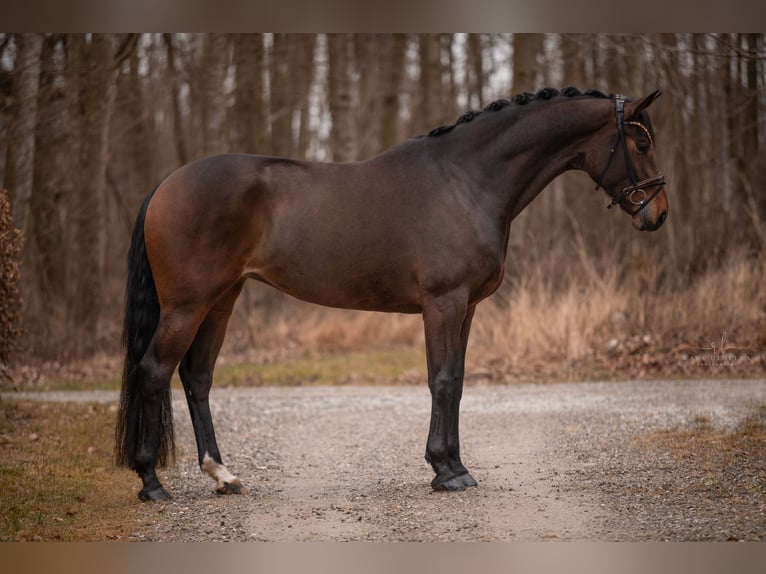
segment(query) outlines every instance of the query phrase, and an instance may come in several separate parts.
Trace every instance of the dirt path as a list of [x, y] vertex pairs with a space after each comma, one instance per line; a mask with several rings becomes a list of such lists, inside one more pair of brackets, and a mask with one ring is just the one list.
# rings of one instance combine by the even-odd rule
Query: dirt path
[[[219, 389], [213, 391], [212, 410], [225, 463], [250, 489], [242, 496], [219, 496], [212, 493], [213, 482], [198, 470], [191, 426], [182, 395], [174, 398], [180, 459], [174, 468], [160, 474], [174, 501], [140, 506], [146, 523], [131, 539], [163, 541], [235, 540], [240, 541], [336, 541], [359, 540], [418, 541], [766, 539], [766, 506], [763, 495], [754, 501], [729, 499], [716, 506], [708, 494], [684, 490], [688, 472], [673, 460], [640, 448], [640, 438], [658, 430], [683, 428], [703, 418], [716, 428], [731, 428], [766, 402], [766, 381], [631, 382], [467, 387], [463, 396], [461, 426], [463, 459], [480, 485], [461, 493], [434, 493], [429, 485], [433, 473], [423, 459], [429, 416], [430, 398], [426, 387], [322, 387]], [[745, 479], [766, 481], [763, 469]]]
[[[723, 538], [730, 536], [732, 516], [703, 519], [704, 507], [690, 517], [686, 497], [661, 496], [638, 505], [629, 497], [649, 482], [683, 481], [667, 463], [641, 457], [632, 446], [636, 437], [660, 429], [681, 427], [702, 416], [718, 427], [732, 426], [766, 401], [766, 381], [708, 381], [704, 382], [626, 383], [468, 387], [464, 395], [461, 418], [463, 459], [481, 485], [461, 493], [437, 493], [430, 490], [431, 471], [423, 459], [430, 404], [427, 388], [401, 387], [266, 388], [216, 391], [213, 408], [224, 459], [250, 488], [246, 495], [223, 497], [212, 494], [212, 482], [198, 471], [185, 405], [176, 402], [182, 456], [178, 465], [164, 480], [176, 499], [158, 509], [147, 507], [149, 528], [135, 537], [147, 540], [339, 541], [352, 540], [440, 541], [565, 540], [633, 540]], [[751, 539], [766, 536], [764, 508], [746, 521]]]

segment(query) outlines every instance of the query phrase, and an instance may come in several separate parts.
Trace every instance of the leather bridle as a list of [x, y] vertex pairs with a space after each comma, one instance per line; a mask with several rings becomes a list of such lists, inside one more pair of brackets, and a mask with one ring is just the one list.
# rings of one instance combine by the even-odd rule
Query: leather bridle
[[[622, 143], [627, 173], [631, 184], [623, 188], [621, 192], [613, 196], [611, 202], [607, 205], [608, 209], [623, 202], [626, 198], [636, 208], [631, 211], [623, 206], [623, 209], [631, 215], [635, 215], [655, 198], [665, 186], [664, 174], [660, 171], [655, 175], [637, 182], [634, 168], [631, 160], [624, 131], [624, 125], [633, 125], [642, 129], [648, 137], [651, 145], [654, 142], [648, 129], [641, 122], [632, 121], [624, 122], [624, 104], [628, 99], [619, 93], [615, 97], [615, 110], [617, 121], [617, 137], [610, 151], [609, 159], [599, 179], [596, 180], [596, 190], [604, 186], [600, 183], [608, 170], [618, 145]], [[645, 189], [657, 188], [649, 195]]]

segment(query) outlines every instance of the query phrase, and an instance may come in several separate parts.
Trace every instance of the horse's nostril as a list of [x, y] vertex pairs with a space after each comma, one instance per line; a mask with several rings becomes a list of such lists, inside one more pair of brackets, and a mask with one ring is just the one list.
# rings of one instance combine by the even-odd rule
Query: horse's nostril
[[658, 227], [662, 225], [667, 217], [667, 211], [663, 210], [665, 211], [662, 211], [657, 220], [657, 225]]

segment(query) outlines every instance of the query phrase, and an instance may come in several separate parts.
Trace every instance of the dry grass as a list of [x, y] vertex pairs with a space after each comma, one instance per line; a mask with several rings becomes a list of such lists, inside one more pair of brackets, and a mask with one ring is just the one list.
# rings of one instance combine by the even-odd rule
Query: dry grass
[[[766, 541], [766, 405], [760, 405], [738, 420], [723, 426], [714, 425], [704, 413], [682, 427], [641, 431], [628, 437], [618, 432], [606, 439], [596, 464], [584, 464], [574, 473], [573, 483], [578, 491], [591, 490], [602, 498], [603, 505], [611, 511], [606, 525], [618, 540], [623, 537], [627, 524], [630, 538], [670, 541], [722, 541], [729, 540]], [[592, 453], [580, 460], [591, 462]]]
[[[422, 346], [422, 318], [418, 315], [368, 313], [314, 306], [295, 301], [288, 305], [287, 312], [281, 314], [267, 327], [267, 337], [290, 341], [303, 348], [318, 352], [345, 352], [377, 346], [393, 347], [412, 346]], [[263, 326], [256, 315], [249, 318], [256, 329], [263, 330]]]
[[[676, 500], [683, 500], [690, 518], [701, 511], [690, 510], [704, 508], [709, 523], [708, 530], [700, 534], [700, 539], [714, 538], [719, 535], [716, 531], [726, 532], [729, 540], [761, 540], [766, 526], [766, 406], [762, 406], [730, 431], [713, 427], [705, 416], [700, 416], [690, 428], [659, 431], [640, 438], [637, 443], [641, 455], [657, 461], [657, 466], [665, 468], [671, 463], [679, 479], [660, 484], [644, 483], [644, 501], [652, 499], [650, 488]], [[661, 496], [658, 504], [663, 504]]]
[[612, 332], [611, 326], [626, 320], [626, 315], [630, 302], [627, 294], [617, 289], [615, 278], [609, 277], [601, 284], [589, 285], [574, 281], [562, 289], [557, 289], [538, 281], [519, 281], [514, 287], [506, 305], [502, 308], [490, 303], [477, 318], [473, 337], [484, 353], [505, 355], [514, 362], [533, 361], [564, 361], [583, 358], [593, 353], [594, 347]]
[[719, 429], [713, 426], [705, 415], [698, 416], [688, 428], [658, 431], [642, 438], [639, 442], [646, 448], [654, 448], [673, 454], [678, 460], [695, 467], [701, 472], [721, 471], [734, 467], [742, 469], [747, 468], [754, 478], [753, 485], [766, 497], [766, 406], [762, 406], [753, 413], [740, 422], [733, 430]]
[[139, 526], [141, 518], [134, 492], [137, 482], [133, 473], [115, 468], [113, 464], [112, 441], [115, 415], [106, 404], [44, 403], [0, 399], [0, 444], [4, 453], [0, 462], [0, 541], [98, 541], [124, 539]]
[[487, 360], [515, 365], [523, 370], [524, 365], [561, 365], [560, 372], [570, 372], [579, 364], [585, 372], [601, 363], [605, 375], [652, 376], [656, 374], [758, 376], [764, 373], [763, 353], [766, 346], [766, 262], [740, 255], [726, 262], [718, 269], [709, 271], [684, 288], [665, 286], [654, 268], [637, 269], [620, 279], [615, 272], [599, 274], [584, 272], [570, 276], [563, 286], [552, 287], [539, 277], [514, 282], [503, 307], [491, 304], [475, 321], [474, 349]]

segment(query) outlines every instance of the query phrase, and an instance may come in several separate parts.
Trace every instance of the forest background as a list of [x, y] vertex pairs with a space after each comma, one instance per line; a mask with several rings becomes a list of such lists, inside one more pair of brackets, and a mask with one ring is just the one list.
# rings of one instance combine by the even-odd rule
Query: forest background
[[[488, 380], [734, 375], [761, 377], [766, 369], [766, 262], [766, 156], [763, 152], [766, 127], [766, 48], [762, 34], [4, 34], [0, 34], [0, 186], [8, 191], [11, 211], [0, 229], [3, 285], [0, 319], [0, 362], [16, 384], [31, 385], [70, 370], [79, 378], [85, 365], [119, 376], [121, 313], [130, 230], [143, 197], [174, 168], [203, 156], [233, 151], [329, 161], [361, 160], [497, 99], [546, 86], [592, 88], [639, 97], [659, 87], [664, 97], [652, 107], [658, 165], [667, 175], [671, 214], [660, 232], [636, 233], [625, 215], [605, 210], [606, 198], [583, 173], [568, 173], [554, 181], [512, 225], [506, 279], [498, 293], [478, 308], [469, 355], [469, 370]], [[317, 355], [392, 350], [384, 359], [415, 352], [422, 363], [422, 324], [419, 317], [322, 309], [290, 299], [265, 286], [250, 281], [237, 305], [220, 361], [229, 364], [260, 364]], [[422, 372], [404, 368], [387, 382], [422, 378]], [[258, 377], [240, 372], [238, 382], [260, 382]], [[23, 239], [17, 251], [14, 227]]]

